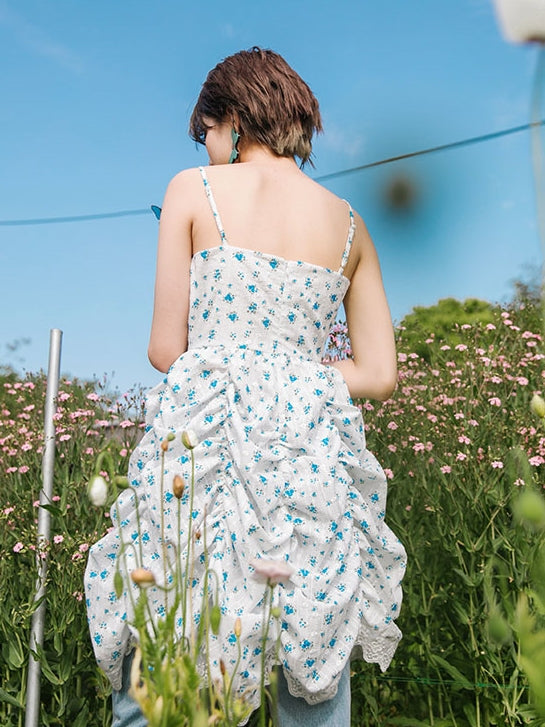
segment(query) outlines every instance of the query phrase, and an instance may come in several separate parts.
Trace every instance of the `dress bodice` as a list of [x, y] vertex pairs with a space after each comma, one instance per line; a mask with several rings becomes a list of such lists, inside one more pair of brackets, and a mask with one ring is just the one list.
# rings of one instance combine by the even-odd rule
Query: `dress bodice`
[[322, 355], [330, 326], [333, 322], [350, 282], [342, 273], [317, 266], [247, 249], [223, 245], [198, 252], [192, 260], [189, 324], [189, 349], [204, 346], [246, 347], [271, 351], [279, 350], [306, 359], [319, 360]]
[[188, 349], [204, 346], [247, 347], [255, 350], [280, 351], [305, 359], [320, 360], [324, 349], [329, 330], [350, 283], [343, 273], [348, 259], [355, 231], [354, 215], [349, 203], [349, 229], [339, 269], [336, 271], [303, 261], [289, 260], [276, 255], [240, 247], [229, 244], [205, 170], [199, 167], [204, 186], [219, 234], [220, 244], [196, 253], [193, 257], [191, 269], [190, 309], [188, 321]]

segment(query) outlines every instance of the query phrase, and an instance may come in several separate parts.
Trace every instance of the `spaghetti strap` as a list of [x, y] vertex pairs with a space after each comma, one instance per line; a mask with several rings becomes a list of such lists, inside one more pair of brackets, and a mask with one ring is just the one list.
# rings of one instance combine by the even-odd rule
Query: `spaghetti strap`
[[221, 244], [228, 245], [228, 243], [223, 226], [215, 201], [204, 167], [200, 166], [199, 169], [203, 182], [208, 201], [214, 217], [219, 234], [220, 234]]
[[354, 214], [350, 204], [345, 200], [344, 200], [348, 206], [349, 210], [349, 222], [350, 220], [349, 230], [345, 246], [342, 257], [340, 266], [338, 270], [338, 274], [343, 274], [348, 260], [354, 236], [356, 227], [355, 223]]

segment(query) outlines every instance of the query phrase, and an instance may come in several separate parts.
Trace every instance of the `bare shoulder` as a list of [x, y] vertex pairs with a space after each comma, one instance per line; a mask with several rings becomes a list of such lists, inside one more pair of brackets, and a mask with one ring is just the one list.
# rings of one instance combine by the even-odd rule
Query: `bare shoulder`
[[167, 188], [167, 192], [174, 192], [172, 193], [182, 192], [186, 193], [198, 187], [199, 181], [202, 186], [202, 180], [200, 180], [200, 173], [198, 168], [189, 168], [180, 171], [169, 181]]
[[172, 178], [168, 184], [164, 197], [161, 216], [161, 222], [168, 217], [181, 220], [185, 218], [192, 218], [195, 210], [201, 202], [203, 184], [198, 168], [188, 168], [179, 172]]

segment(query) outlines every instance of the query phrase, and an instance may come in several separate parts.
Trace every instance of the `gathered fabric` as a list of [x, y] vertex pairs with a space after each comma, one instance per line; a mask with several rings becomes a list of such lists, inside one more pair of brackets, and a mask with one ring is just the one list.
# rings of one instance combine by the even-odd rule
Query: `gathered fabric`
[[[122, 660], [136, 637], [132, 624], [138, 589], [126, 578], [126, 591], [116, 599], [114, 582], [116, 567], [127, 573], [140, 565], [152, 571], [158, 584], [170, 583], [177, 558], [187, 563], [188, 525], [202, 536], [190, 542], [191, 597], [184, 628], [198, 625], [204, 592], [218, 599], [222, 611], [218, 634], [210, 637], [211, 676], [220, 675], [220, 659], [233, 677], [234, 688], [256, 707], [259, 703], [261, 666], [282, 665], [290, 692], [312, 704], [333, 697], [348, 660], [357, 655], [386, 669], [402, 636], [395, 622], [400, 608], [405, 559], [403, 546], [385, 523], [386, 477], [374, 456], [367, 450], [361, 412], [352, 403], [340, 371], [320, 363], [327, 336], [350, 282], [343, 273], [354, 234], [353, 214], [349, 208], [349, 231], [338, 271], [228, 244], [204, 169], [200, 171], [220, 233], [220, 244], [195, 254], [192, 259], [188, 350], [172, 366], [163, 381], [147, 394], [146, 433], [130, 459], [129, 489], [122, 493], [112, 509], [113, 529], [91, 548], [86, 573], [86, 594], [90, 628], [97, 660], [116, 690], [120, 688]], [[253, 560], [277, 560], [292, 567], [292, 575], [273, 589], [273, 600], [280, 617], [271, 621], [267, 643], [263, 645], [264, 585], [255, 575]], [[152, 618], [161, 620], [169, 606], [168, 595], [157, 587], [147, 590]], [[197, 434], [193, 487], [190, 455], [178, 436], [186, 429]], [[171, 482], [179, 474], [187, 484], [181, 500], [174, 498]], [[162, 466], [161, 445], [171, 433], [176, 435], [170, 443]], [[176, 623], [181, 637], [184, 630], [181, 612]], [[119, 561], [122, 542], [131, 543]], [[241, 636], [234, 633], [236, 619], [240, 619]]]

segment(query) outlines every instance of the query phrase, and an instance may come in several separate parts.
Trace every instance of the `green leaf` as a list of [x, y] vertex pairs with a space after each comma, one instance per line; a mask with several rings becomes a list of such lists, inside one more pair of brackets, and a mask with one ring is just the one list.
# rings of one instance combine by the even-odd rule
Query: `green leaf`
[[25, 705], [17, 700], [16, 698], [11, 695], [2, 688], [0, 686], [0, 702], [4, 702], [9, 704], [20, 709], [24, 709]]
[[430, 654], [430, 658], [433, 663], [445, 670], [458, 686], [468, 689], [473, 689], [473, 685], [457, 668], [441, 657], [435, 654]]
[[40, 506], [42, 509], [46, 510], [51, 513], [51, 514], [56, 516], [61, 517], [63, 516], [63, 512], [58, 506], [51, 504], [45, 504]]
[[10, 641], [9, 645], [8, 658], [8, 662], [12, 668], [18, 669], [22, 667], [25, 661], [25, 656], [22, 649], [21, 643], [19, 639], [15, 633], [14, 636], [14, 640]]

